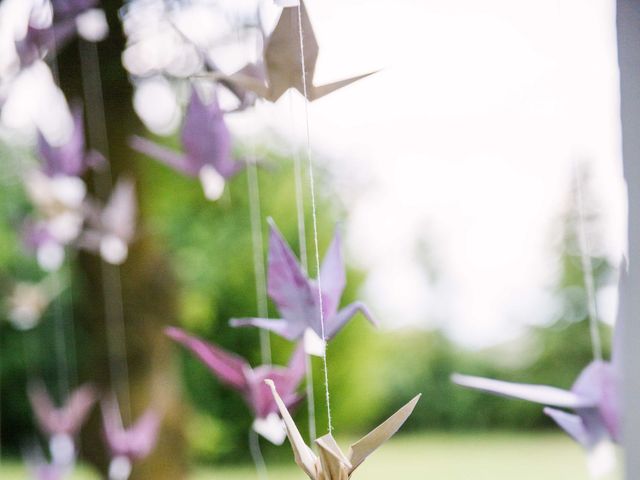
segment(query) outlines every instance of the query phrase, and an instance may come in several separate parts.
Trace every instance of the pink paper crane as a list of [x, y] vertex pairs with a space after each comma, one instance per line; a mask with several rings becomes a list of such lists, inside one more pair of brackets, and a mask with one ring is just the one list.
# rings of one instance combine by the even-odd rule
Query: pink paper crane
[[240, 392], [255, 418], [252, 429], [275, 444], [281, 444], [285, 438], [285, 432], [278, 414], [278, 408], [269, 389], [264, 383], [264, 379], [271, 379], [277, 384], [285, 402], [290, 409], [294, 407], [304, 398], [296, 391], [305, 374], [305, 359], [303, 349], [299, 346], [294, 352], [287, 367], [267, 365], [252, 368], [246, 360], [219, 347], [187, 334], [183, 330], [172, 327], [165, 330], [166, 334], [172, 339], [189, 349], [198, 359], [202, 361], [221, 382], [235, 390]]

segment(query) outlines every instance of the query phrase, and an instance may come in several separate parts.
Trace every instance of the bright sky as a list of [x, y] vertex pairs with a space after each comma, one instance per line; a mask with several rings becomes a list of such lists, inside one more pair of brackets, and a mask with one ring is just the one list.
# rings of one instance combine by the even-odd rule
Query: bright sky
[[[597, 0], [483, 0], [307, 0], [321, 50], [317, 83], [377, 69], [382, 72], [310, 105], [312, 146], [319, 156], [330, 158], [337, 188], [352, 207], [346, 224], [351, 262], [369, 273], [363, 294], [385, 324], [392, 326], [415, 324], [444, 327], [456, 340], [471, 346], [486, 346], [516, 336], [524, 324], [547, 322], [554, 306], [547, 294], [559, 271], [556, 255], [558, 218], [569, 200], [574, 160], [588, 161], [597, 208], [602, 217], [600, 243], [593, 247], [617, 262], [624, 247], [624, 203], [619, 146], [618, 94], [613, 2]], [[289, 100], [282, 99], [275, 124], [288, 137], [292, 126]], [[609, 290], [601, 297], [603, 316], [613, 319], [615, 291]], [[304, 139], [302, 110], [298, 104], [295, 121], [300, 140]]]

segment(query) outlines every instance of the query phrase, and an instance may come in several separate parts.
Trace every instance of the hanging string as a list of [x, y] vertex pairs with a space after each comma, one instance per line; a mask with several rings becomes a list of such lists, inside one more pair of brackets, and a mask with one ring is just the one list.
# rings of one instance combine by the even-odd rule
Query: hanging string
[[[54, 322], [54, 337], [57, 372], [58, 392], [59, 398], [62, 402], [68, 397], [70, 387], [68, 359], [66, 353], [65, 326], [65, 314], [61, 296], [60, 294], [54, 302], [53, 308]], [[52, 272], [53, 283], [59, 292], [62, 284], [60, 271]]]
[[317, 280], [317, 285], [321, 331], [321, 336], [326, 345], [322, 356], [327, 414], [328, 426], [329, 434], [333, 431], [331, 414], [330, 397], [327, 357], [327, 352], [325, 328], [325, 322], [323, 308], [322, 285], [321, 280], [317, 217], [317, 211], [315, 189], [315, 183], [311, 150], [309, 115], [306, 67], [304, 55], [304, 43], [302, 21], [302, 3], [297, 6], [298, 16], [298, 23], [301, 63], [301, 68], [305, 110], [306, 144], [306, 152], [308, 164], [308, 170], [312, 211], [314, 244]]
[[[64, 263], [58, 271], [52, 272], [52, 282], [54, 285], [54, 290], [58, 293], [54, 302], [54, 338], [56, 355], [57, 369], [58, 392], [60, 401], [66, 400], [70, 391], [70, 371], [69, 360], [67, 356], [67, 348], [71, 345], [70, 349], [73, 353], [74, 378], [77, 378], [77, 370], [75, 348], [75, 329], [72, 325], [74, 321], [73, 316], [73, 304], [71, 303], [68, 311], [65, 311], [62, 293], [64, 291], [62, 274], [61, 270], [65, 268]], [[57, 57], [57, 41], [54, 28], [52, 28], [52, 50], [54, 53], [51, 57], [50, 66], [55, 84], [60, 88], [59, 68]], [[69, 333], [66, 327], [67, 322], [70, 324]]]
[[[249, 196], [250, 215], [252, 235], [254, 271], [256, 289], [256, 293], [258, 316], [262, 318], [268, 318], [268, 311], [266, 277], [264, 258], [263, 237], [261, 225], [261, 208], [257, 167], [253, 158], [247, 165], [247, 173]], [[268, 330], [260, 329], [260, 346], [262, 365], [270, 365], [272, 361], [271, 354], [270, 336]], [[255, 152], [255, 146], [251, 149]]]
[[[66, 262], [66, 265], [63, 265], [62, 269], [63, 276], [62, 280], [67, 287], [68, 303], [71, 306], [68, 310], [65, 315], [68, 319], [66, 326], [66, 332], [65, 339], [69, 339], [65, 346], [67, 352], [68, 350], [69, 362], [72, 368], [70, 370], [70, 379], [71, 385], [78, 385], [78, 374], [77, 351], [75, 340], [76, 338], [76, 334], [73, 307], [73, 286], [71, 262]], [[58, 295], [60, 296], [62, 292], [60, 289]]]
[[582, 268], [583, 278], [587, 300], [590, 334], [594, 359], [599, 361], [603, 359], [602, 344], [598, 322], [598, 313], [594, 277], [590, 247], [586, 230], [585, 209], [584, 204], [582, 178], [578, 169], [578, 165], [576, 161], [573, 162], [573, 174], [575, 186], [576, 203], [578, 216], [577, 234]]
[[[297, 218], [298, 237], [301, 265], [303, 272], [308, 276], [308, 264], [306, 240], [306, 231], [304, 205], [303, 176], [301, 158], [297, 149], [292, 144], [291, 155], [293, 159]], [[315, 446], [316, 434], [315, 396], [313, 378], [313, 365], [311, 356], [305, 353], [306, 384], [306, 388], [308, 423], [310, 444]], [[290, 116], [290, 132], [291, 138], [295, 138], [295, 131], [294, 92], [290, 89], [288, 93]]]
[[[294, 162], [295, 193], [296, 197], [297, 222], [298, 226], [298, 237], [301, 263], [304, 273], [308, 274], [308, 265], [306, 239], [306, 231], [304, 205], [303, 186], [303, 175], [300, 155], [298, 153], [296, 148], [292, 148], [291, 152]], [[289, 104], [291, 120], [291, 133], [293, 138], [295, 122], [294, 116], [293, 91], [289, 89]]]
[[[131, 419], [131, 406], [129, 384], [129, 369], [127, 355], [121, 274], [118, 266], [109, 264], [102, 259], [101, 264], [102, 284], [110, 378], [112, 387], [120, 396], [120, 403], [125, 423], [129, 423]], [[89, 139], [91, 146], [97, 148], [108, 160], [109, 154], [108, 136], [98, 50], [96, 43], [80, 40], [79, 47], [82, 82], [85, 99], [94, 108], [86, 109]], [[102, 200], [107, 199], [112, 186], [112, 175], [109, 162], [106, 161], [103, 170], [93, 175], [95, 190]]]
[[[262, 228], [262, 209], [260, 195], [257, 163], [257, 154], [256, 141], [252, 137], [250, 145], [250, 158], [247, 167], [247, 174], [251, 229], [252, 233], [252, 242], [257, 311], [259, 317], [268, 318], [267, 284], [264, 257], [264, 242]], [[259, 435], [250, 427], [249, 432], [249, 448], [256, 471], [257, 476], [259, 480], [268, 480], [268, 472], [261, 449]], [[261, 328], [259, 332], [261, 360], [263, 365], [270, 365], [272, 362], [270, 332]], [[256, 7], [256, 19], [258, 26], [260, 23], [260, 1], [258, 0]], [[260, 49], [261, 45], [258, 39], [256, 49]], [[238, 40], [240, 37], [240, 30], [236, 29]], [[254, 108], [257, 113], [257, 104]]]
[[268, 480], [268, 474], [264, 458], [261, 451], [258, 434], [251, 428], [249, 431], [249, 442], [250, 452], [251, 456], [256, 468], [257, 475], [260, 480]]

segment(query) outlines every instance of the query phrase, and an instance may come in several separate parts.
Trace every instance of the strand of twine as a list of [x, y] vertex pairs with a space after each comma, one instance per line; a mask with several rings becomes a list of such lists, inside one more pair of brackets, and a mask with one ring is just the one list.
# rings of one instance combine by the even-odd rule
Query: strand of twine
[[[64, 304], [64, 300], [62, 295], [63, 285], [62, 273], [58, 270], [52, 274], [52, 281], [58, 294], [54, 302], [54, 339], [56, 352], [58, 391], [61, 402], [66, 400], [70, 391], [70, 369], [69, 360], [67, 356], [67, 349], [70, 342], [73, 353], [74, 362], [76, 358], [75, 329], [71, 328], [69, 335], [72, 338], [67, 339], [65, 320], [67, 318], [69, 323], [73, 324], [73, 306], [72, 302], [68, 312], [65, 311]], [[52, 50], [54, 53], [51, 57], [50, 66], [55, 84], [60, 87], [59, 68], [56, 52], [57, 50], [57, 41], [55, 33], [55, 29], [52, 28]], [[74, 371], [77, 371], [77, 365], [74, 363]], [[69, 287], [70, 291], [72, 287], [70, 283]], [[64, 268], [64, 265], [59, 268]]]
[[[254, 271], [257, 309], [258, 317], [268, 318], [267, 284], [264, 257], [264, 242], [262, 228], [262, 208], [260, 195], [256, 153], [257, 153], [256, 142], [252, 137], [250, 147], [251, 157], [247, 166], [247, 174], [253, 254]], [[249, 433], [249, 449], [256, 471], [257, 476], [259, 480], [269, 480], [268, 472], [261, 448], [259, 436], [251, 427]], [[262, 364], [269, 366], [272, 362], [270, 332], [259, 328], [260, 349]], [[256, 6], [256, 20], [260, 22], [260, 0]], [[260, 48], [258, 40], [256, 50]], [[237, 35], [241, 34], [238, 28]]]
[[[131, 419], [131, 407], [128, 365], [121, 274], [118, 266], [108, 264], [101, 259], [101, 272], [105, 319], [110, 378], [112, 387], [119, 394], [124, 415], [125, 422], [129, 423]], [[87, 110], [88, 135], [91, 145], [99, 149], [108, 160], [109, 157], [109, 145], [98, 50], [96, 43], [80, 40], [79, 47], [82, 82], [85, 99], [94, 107]], [[93, 175], [95, 191], [103, 200], [107, 198], [112, 186], [112, 174], [109, 162], [106, 161], [103, 170]]]
[[[303, 272], [308, 276], [308, 262], [306, 242], [306, 231], [304, 205], [303, 176], [301, 158], [296, 148], [292, 146], [291, 151], [291, 155], [293, 159], [294, 171], [296, 204], [298, 237], [301, 265]], [[311, 356], [305, 353], [306, 387], [308, 424], [309, 432], [310, 444], [314, 446], [317, 435], [316, 428], [315, 397], [313, 379], [313, 365]], [[293, 91], [289, 90], [288, 94], [290, 115], [291, 124], [290, 129], [291, 138], [295, 138], [295, 127], [294, 102]]]
[[331, 413], [329, 380], [327, 360], [327, 351], [325, 329], [325, 322], [323, 308], [322, 287], [320, 271], [320, 263], [318, 233], [317, 210], [315, 188], [315, 183], [311, 150], [309, 115], [309, 101], [308, 96], [306, 67], [304, 55], [304, 39], [302, 23], [302, 4], [297, 6], [298, 20], [298, 28], [300, 48], [301, 71], [302, 75], [303, 92], [305, 103], [306, 151], [308, 166], [310, 193], [312, 209], [313, 229], [317, 282], [317, 288], [322, 339], [325, 343], [325, 348], [322, 357], [323, 364], [325, 392], [327, 412], [328, 428], [330, 435], [333, 430]]
[[[291, 152], [294, 162], [294, 170], [296, 205], [298, 233], [298, 238], [301, 264], [305, 274], [308, 274], [308, 264], [306, 240], [306, 231], [304, 205], [303, 186], [303, 174], [301, 160], [300, 156], [295, 148], [291, 148]], [[293, 92], [291, 89], [288, 94], [289, 98], [289, 104], [291, 120], [291, 133], [293, 138], [295, 124], [293, 98]]]
[[589, 321], [589, 325], [593, 354], [594, 359], [599, 361], [603, 359], [602, 344], [598, 322], [598, 312], [593, 269], [589, 242], [586, 230], [585, 210], [584, 203], [582, 179], [578, 170], [577, 162], [573, 162], [574, 170], [573, 168], [578, 219], [578, 226], [577, 231], [584, 285], [587, 298], [587, 304]]
[[[257, 167], [253, 160], [248, 163], [247, 170], [251, 226], [252, 232], [253, 256], [254, 270], [256, 293], [258, 316], [262, 318], [268, 318], [267, 288], [266, 285], [266, 275], [264, 259], [263, 237], [261, 225], [261, 207]], [[262, 364], [268, 365], [272, 363], [270, 339], [269, 331], [260, 328], [260, 345]], [[255, 152], [255, 146], [252, 150]]]
[[[69, 368], [68, 359], [66, 353], [65, 324], [64, 323], [65, 315], [62, 297], [60, 294], [54, 303], [53, 315], [54, 313], [54, 336], [57, 371], [58, 392], [60, 400], [63, 401], [68, 397], [70, 385], [69, 374]], [[52, 272], [53, 280], [57, 290], [59, 291], [62, 283], [60, 271]]]
[[251, 428], [249, 431], [249, 441], [250, 453], [256, 468], [257, 475], [260, 480], [268, 480], [268, 474], [264, 458], [261, 451], [258, 434]]

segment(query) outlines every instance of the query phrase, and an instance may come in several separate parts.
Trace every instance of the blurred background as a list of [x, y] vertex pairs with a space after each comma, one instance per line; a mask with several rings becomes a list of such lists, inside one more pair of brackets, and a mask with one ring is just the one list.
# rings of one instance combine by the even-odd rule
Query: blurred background
[[[310, 140], [317, 184], [320, 254], [326, 250], [337, 225], [345, 235], [348, 278], [343, 304], [362, 298], [381, 322], [375, 330], [359, 316], [328, 347], [328, 365], [334, 427], [341, 444], [362, 435], [420, 391], [424, 397], [400, 435], [362, 466], [361, 478], [387, 478], [391, 473], [416, 478], [587, 478], [580, 448], [556, 430], [539, 406], [463, 390], [449, 382], [453, 371], [567, 388], [592, 357], [584, 282], [578, 243], [576, 178], [582, 186], [586, 229], [593, 265], [601, 326], [606, 352], [617, 307], [617, 268], [624, 251], [624, 191], [621, 173], [614, 1], [413, 0], [307, 0], [307, 5], [321, 49], [315, 78], [318, 84], [374, 70], [380, 72], [309, 105]], [[140, 211], [139, 233], [121, 270], [126, 340], [133, 410], [142, 411], [151, 399], [165, 406], [165, 419], [157, 451], [133, 471], [137, 478], [248, 478], [255, 475], [246, 443], [251, 417], [239, 395], [222, 386], [203, 365], [162, 336], [162, 327], [175, 324], [260, 364], [259, 337], [255, 330], [228, 328], [229, 318], [256, 315], [256, 299], [247, 172], [237, 174], [217, 203], [206, 201], [201, 186], [129, 148], [130, 135], [149, 136], [175, 149], [190, 76], [203, 67], [183, 39], [157, 11], [171, 11], [172, 22], [198, 42], [223, 72], [231, 73], [256, 58], [255, 1], [102, 1], [110, 34], [96, 45], [99, 61], [86, 68], [87, 40], [74, 40], [62, 48], [54, 63], [59, 86], [69, 100], [82, 97], [87, 111], [98, 108], [86, 86], [87, 74], [100, 72], [111, 169], [135, 177]], [[33, 165], [33, 104], [56, 104], [35, 82], [6, 94], [0, 129], [0, 279], [5, 307], [0, 325], [1, 477], [21, 479], [20, 453], [36, 434], [26, 396], [27, 379], [40, 376], [56, 392], [54, 316], [61, 311], [72, 320], [74, 333], [65, 335], [66, 355], [78, 381], [109, 382], [100, 260], [80, 252], [62, 269], [67, 286], [36, 327], [23, 332], [8, 321], [8, 295], [15, 281], [37, 281], [44, 275], [22, 245], [20, 222], [31, 209], [20, 178], [24, 165]], [[291, 90], [275, 104], [259, 102], [254, 108], [226, 115], [237, 155], [264, 159], [258, 171], [263, 232], [271, 215], [297, 252], [294, 160], [307, 157], [304, 98]], [[86, 468], [78, 478], [91, 478], [105, 463], [97, 411], [83, 433], [82, 454]], [[272, 478], [302, 478], [292, 463], [290, 448], [264, 445], [263, 450]], [[272, 336], [275, 363], [285, 364], [292, 346]], [[0, 2], [0, 30], [6, 33], [12, 24], [10, 0]], [[260, 22], [271, 29], [279, 9], [264, 0]], [[308, 252], [313, 252], [309, 190], [305, 180]], [[323, 397], [316, 395], [318, 432], [326, 432]], [[314, 360], [315, 392], [323, 391], [320, 359]], [[302, 407], [295, 418], [306, 432], [306, 414]], [[219, 91], [223, 106], [234, 101], [226, 91]], [[6, 42], [0, 44], [0, 57], [8, 58]]]

